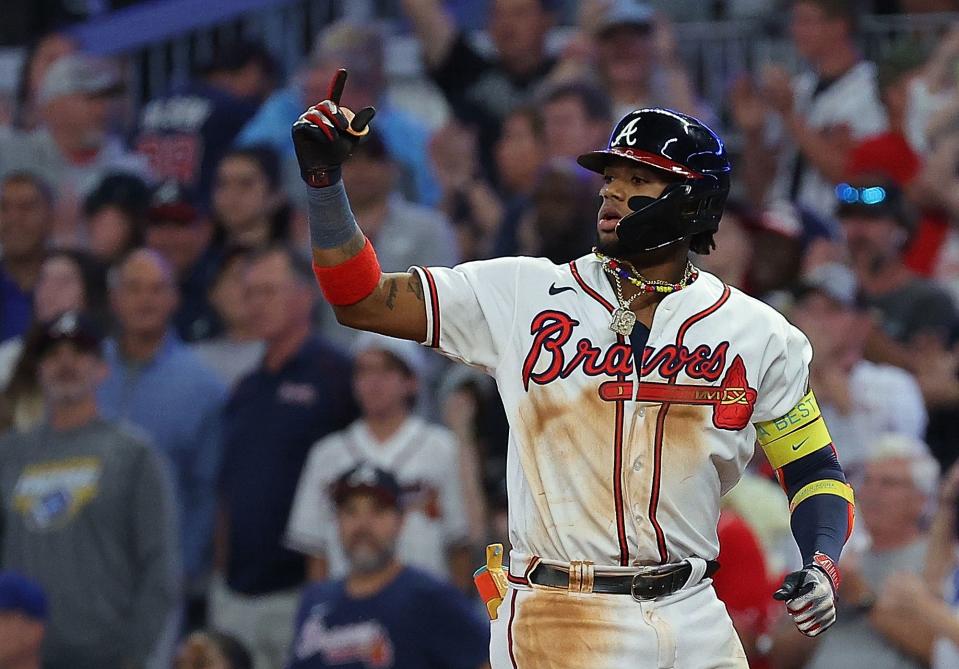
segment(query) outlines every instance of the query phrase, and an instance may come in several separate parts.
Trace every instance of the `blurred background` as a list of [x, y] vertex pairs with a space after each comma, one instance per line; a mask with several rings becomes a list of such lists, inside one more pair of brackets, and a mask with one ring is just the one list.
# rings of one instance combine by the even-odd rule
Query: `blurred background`
[[[343, 169], [353, 211], [387, 271], [519, 254], [566, 262], [592, 247], [599, 181], [574, 163], [577, 155], [604, 145], [614, 121], [634, 107], [665, 106], [702, 118], [724, 138], [733, 160], [733, 190], [712, 253], [693, 262], [781, 311], [808, 335], [815, 349], [810, 378], [857, 496], [857, 528], [844, 553], [839, 623], [819, 641], [801, 638], [770, 597], [784, 573], [798, 566], [786, 501], [762, 456], [724, 501], [717, 586], [755, 667], [959, 667], [959, 572], [956, 563], [959, 420], [959, 2], [948, 0], [5, 0], [0, 34], [0, 569], [0, 665], [62, 667], [219, 667], [344, 666], [382, 656], [383, 639], [366, 639], [353, 659], [331, 660], [343, 639], [298, 607], [304, 592], [355, 573], [358, 557], [338, 526], [343, 509], [328, 491], [351, 468], [371, 464], [397, 478], [407, 519], [398, 537], [386, 538], [400, 563], [419, 567], [462, 595], [468, 615], [485, 616], [471, 581], [488, 541], [506, 541], [506, 419], [491, 379], [419, 348], [341, 328], [313, 286], [304, 197], [289, 130], [304, 109], [323, 98], [335, 68], [349, 68], [344, 105], [378, 108], [372, 135]], [[486, 632], [466, 624], [442, 666], [474, 666], [459, 651]], [[394, 615], [409, 603], [385, 600], [354, 619]]]

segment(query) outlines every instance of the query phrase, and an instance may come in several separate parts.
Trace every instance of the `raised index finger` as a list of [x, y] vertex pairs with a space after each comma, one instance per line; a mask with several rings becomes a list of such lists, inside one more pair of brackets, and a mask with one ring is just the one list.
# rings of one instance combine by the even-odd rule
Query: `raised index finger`
[[333, 103], [339, 105], [341, 96], [347, 79], [347, 70], [342, 68], [337, 70], [332, 80], [329, 88], [328, 97]]

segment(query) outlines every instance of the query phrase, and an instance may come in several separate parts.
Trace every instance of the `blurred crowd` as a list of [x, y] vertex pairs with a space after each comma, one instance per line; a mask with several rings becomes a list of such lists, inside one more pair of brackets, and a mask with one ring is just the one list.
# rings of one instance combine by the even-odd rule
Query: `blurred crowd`
[[[783, 573], [797, 567], [786, 499], [761, 455], [723, 503], [718, 588], [755, 668], [959, 668], [959, 464], [959, 26], [945, 24], [932, 50], [903, 34], [875, 63], [862, 57], [857, 4], [848, 0], [724, 3], [782, 21], [802, 68], [764, 62], [729, 82], [724, 104], [706, 101], [679, 50], [676, 26], [658, 7], [631, 0], [583, 0], [559, 50], [550, 48], [560, 5], [549, 0], [490, 0], [483, 40], [461, 26], [440, 0], [401, 0], [402, 25], [341, 20], [326, 26], [296, 72], [283, 73], [265, 45], [241, 40], [222, 45], [189, 81], [149, 100], [133, 115], [124, 63], [87, 56], [67, 32], [50, 32], [26, 45], [20, 81], [0, 134], [0, 666], [85, 668], [482, 667], [487, 663], [485, 608], [473, 592], [472, 575], [490, 541], [506, 542], [505, 416], [490, 379], [413, 344], [343, 329], [318, 295], [311, 269], [303, 192], [289, 130], [303, 109], [323, 98], [335, 68], [349, 68], [344, 105], [378, 108], [371, 135], [342, 170], [354, 213], [387, 272], [521, 253], [564, 262], [589, 252], [594, 239], [599, 177], [576, 166], [575, 156], [604, 145], [614, 121], [634, 107], [665, 106], [700, 117], [732, 141], [735, 186], [711, 253], [693, 263], [780, 310], [809, 336], [815, 351], [810, 376], [842, 463], [856, 490], [858, 523], [843, 557], [839, 623], [819, 640], [801, 637], [770, 597]], [[424, 85], [442, 102], [440, 126], [394, 96], [386, 66], [385, 40], [403, 28], [418, 40]], [[953, 10], [950, 2], [906, 2], [904, 10]]]

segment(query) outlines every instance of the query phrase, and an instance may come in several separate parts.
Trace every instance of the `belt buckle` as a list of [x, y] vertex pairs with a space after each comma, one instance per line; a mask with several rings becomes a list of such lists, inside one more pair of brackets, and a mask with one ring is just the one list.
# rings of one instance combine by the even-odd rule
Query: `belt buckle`
[[646, 601], [654, 599], [658, 595], [654, 591], [654, 582], [649, 575], [642, 573], [638, 573], [633, 576], [631, 583], [630, 590], [631, 597], [637, 601]]
[[667, 594], [669, 582], [674, 572], [669, 565], [661, 565], [638, 573], [633, 576], [630, 589], [630, 593], [635, 601], [645, 601], [652, 600]]

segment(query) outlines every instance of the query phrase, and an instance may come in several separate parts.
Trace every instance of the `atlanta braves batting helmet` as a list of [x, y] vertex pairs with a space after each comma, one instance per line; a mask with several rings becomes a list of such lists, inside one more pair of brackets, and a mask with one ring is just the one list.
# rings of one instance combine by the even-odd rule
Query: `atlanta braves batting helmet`
[[606, 166], [615, 160], [628, 159], [674, 175], [677, 181], [668, 185], [659, 197], [634, 196], [626, 203], [633, 211], [620, 221], [616, 231], [620, 241], [629, 251], [647, 251], [659, 248], [696, 234], [717, 231], [730, 186], [730, 166], [722, 140], [702, 122], [690, 116], [666, 109], [649, 108], [632, 111], [617, 123], [610, 137], [607, 148], [578, 156], [580, 166], [602, 174]]

